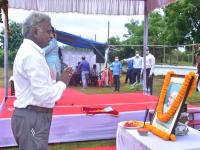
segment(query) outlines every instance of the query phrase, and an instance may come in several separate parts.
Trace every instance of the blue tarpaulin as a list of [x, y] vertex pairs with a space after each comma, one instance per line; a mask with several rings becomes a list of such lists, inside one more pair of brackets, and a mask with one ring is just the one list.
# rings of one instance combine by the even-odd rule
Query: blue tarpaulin
[[99, 63], [104, 63], [105, 59], [104, 56], [105, 58], [105, 51], [108, 46], [107, 44], [102, 43], [91, 40], [86, 39], [79, 36], [75, 35], [65, 32], [56, 30], [57, 40], [62, 43], [65, 44], [69, 45], [73, 47], [81, 48], [85, 48], [92, 49], [96, 55], [96, 62]]

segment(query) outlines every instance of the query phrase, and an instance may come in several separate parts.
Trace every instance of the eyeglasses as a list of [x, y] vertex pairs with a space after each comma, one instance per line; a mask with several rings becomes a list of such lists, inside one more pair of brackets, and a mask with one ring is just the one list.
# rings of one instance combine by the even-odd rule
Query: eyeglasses
[[42, 28], [37, 28], [39, 32], [45, 32], [49, 34], [53, 34], [53, 33], [52, 29], [46, 30], [40, 29]]

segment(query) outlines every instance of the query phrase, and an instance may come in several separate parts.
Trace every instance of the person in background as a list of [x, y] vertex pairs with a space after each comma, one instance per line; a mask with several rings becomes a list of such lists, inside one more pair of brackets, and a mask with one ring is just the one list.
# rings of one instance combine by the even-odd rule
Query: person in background
[[52, 33], [51, 21], [50, 17], [45, 14], [37, 13], [33, 12], [28, 16], [23, 24], [22, 29], [24, 39], [16, 55], [13, 66], [13, 76], [15, 84], [16, 98], [14, 102], [14, 106], [15, 108], [11, 120], [11, 126], [14, 137], [17, 144], [20, 150], [48, 150], [48, 140], [50, 128], [52, 120], [52, 114], [55, 103], [57, 101], [61, 98], [62, 94], [65, 89], [71, 77], [72, 73], [72, 68], [67, 68], [57, 79], [56, 84], [51, 78], [50, 71], [47, 63], [45, 59], [45, 54], [43, 48], [47, 46], [53, 36]]
[[63, 63], [64, 65], [63, 58], [62, 50], [59, 46], [58, 48], [58, 54], [60, 61], [61, 66], [60, 73], [62, 73], [64, 69]]
[[53, 37], [49, 43], [49, 45], [44, 48], [43, 49], [45, 53], [45, 57], [50, 70], [52, 79], [55, 80], [58, 75], [60, 75], [61, 71], [61, 61], [59, 57], [59, 49], [58, 44], [56, 38], [56, 34], [54, 29], [52, 26], [52, 29]]
[[142, 67], [142, 57], [139, 55], [139, 51], [136, 51], [135, 56], [133, 58], [133, 63], [134, 61], [133, 66], [133, 83], [135, 83], [136, 81], [136, 77], [137, 79], [138, 84], [139, 82], [140, 84], [140, 78]]
[[95, 86], [96, 84], [97, 86], [98, 74], [96, 63], [95, 65], [94, 63], [90, 73], [91, 77], [90, 75], [91, 80], [91, 84]]
[[81, 72], [79, 68], [80, 62], [81, 61], [78, 62], [76, 68], [77, 66], [76, 74], [77, 72], [77, 75], [76, 78], [77, 76], [76, 80], [76, 84], [81, 85]]
[[129, 78], [129, 84], [133, 84], [134, 83], [133, 80], [133, 62], [134, 64], [133, 58], [133, 54], [130, 54], [130, 58], [121, 60], [124, 61], [128, 62], [127, 63], [127, 71], [125, 81], [126, 84], [128, 81]]
[[121, 62], [119, 60], [118, 56], [115, 56], [115, 61], [113, 62], [112, 63], [110, 66], [112, 69], [113, 74], [114, 78], [114, 82], [115, 86], [114, 92], [118, 91], [119, 93], [120, 89], [120, 79], [122, 67]]
[[79, 65], [78, 69], [80, 70], [81, 74], [82, 85], [83, 89], [87, 88], [87, 81], [89, 77], [90, 69], [89, 63], [85, 58], [85, 56], [82, 56], [82, 60]]
[[196, 56], [197, 70], [198, 78], [197, 82], [196, 91], [200, 91], [200, 87], [199, 83], [200, 79], [200, 52], [198, 52]]
[[146, 55], [146, 87], [147, 93], [151, 94], [152, 96], [153, 92], [153, 80], [154, 74], [155, 62], [155, 58], [150, 52], [148, 47], [147, 46]]

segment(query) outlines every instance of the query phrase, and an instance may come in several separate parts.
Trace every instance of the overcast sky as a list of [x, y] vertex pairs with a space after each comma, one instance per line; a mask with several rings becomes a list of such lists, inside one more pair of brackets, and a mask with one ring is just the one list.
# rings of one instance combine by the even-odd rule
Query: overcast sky
[[[96, 35], [96, 40], [99, 42], [103, 42], [103, 43], [107, 41], [108, 33], [108, 22], [110, 22], [110, 37], [115, 36], [119, 36], [121, 39], [125, 33], [126, 35], [127, 31], [123, 24], [128, 23], [129, 23], [132, 18], [136, 20], [143, 20], [143, 16], [115, 16], [95, 15], [85, 15], [73, 13], [64, 13], [66, 14], [60, 13], [48, 13], [51, 17], [52, 21], [52, 25], [58, 30], [59, 30], [71, 33], [71, 34], [80, 35], [85, 38], [91, 39], [95, 39], [95, 33]], [[27, 16], [29, 15], [31, 11], [27, 11], [16, 9], [9, 9], [9, 19], [10, 19], [17, 22], [22, 23]]]

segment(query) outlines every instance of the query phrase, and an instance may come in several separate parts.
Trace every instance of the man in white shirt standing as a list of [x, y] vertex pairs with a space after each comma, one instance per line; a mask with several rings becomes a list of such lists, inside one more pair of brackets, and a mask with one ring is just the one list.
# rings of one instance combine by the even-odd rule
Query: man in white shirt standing
[[133, 83], [135, 83], [136, 81], [136, 77], [137, 79], [138, 84], [139, 82], [140, 84], [140, 78], [142, 67], [142, 57], [139, 55], [139, 51], [136, 51], [135, 56], [133, 58], [133, 63], [134, 61], [133, 66]]
[[155, 57], [149, 52], [149, 48], [147, 46], [146, 55], [146, 79], [147, 93], [150, 93], [152, 96], [153, 92], [153, 79], [154, 75], [155, 61]]
[[18, 145], [20, 150], [48, 150], [48, 140], [51, 123], [52, 119], [52, 115], [53, 109], [57, 100], [61, 98], [62, 94], [66, 87], [66, 85], [69, 81], [71, 77], [72, 72], [72, 68], [67, 68], [58, 78], [56, 83], [52, 80], [50, 75], [50, 71], [45, 59], [45, 54], [42, 48], [48, 45], [52, 37], [53, 37], [52, 32], [51, 20], [48, 15], [33, 12], [25, 21], [23, 25], [22, 29], [24, 40], [19, 49], [15, 58], [13, 68], [13, 74], [15, 86], [16, 94], [16, 99], [14, 103], [15, 110], [12, 117], [11, 124], [12, 129], [16, 142]]

